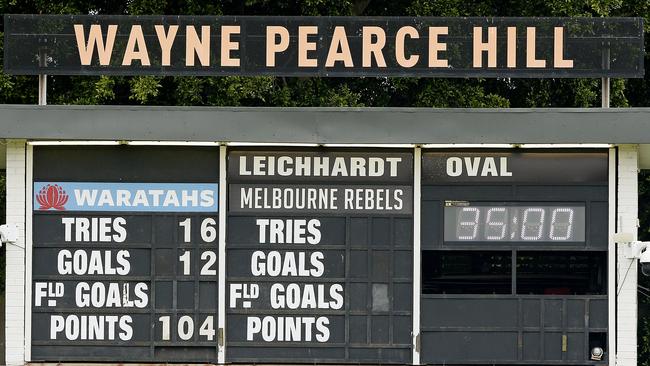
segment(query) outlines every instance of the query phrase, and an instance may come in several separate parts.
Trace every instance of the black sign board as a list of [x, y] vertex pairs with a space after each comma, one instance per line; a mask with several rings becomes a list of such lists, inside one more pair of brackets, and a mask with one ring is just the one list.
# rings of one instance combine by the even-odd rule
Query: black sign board
[[6, 15], [4, 23], [5, 39], [4, 71], [11, 74], [114, 75], [257, 75], [347, 77], [387, 76], [404, 77], [511, 77], [534, 78], [588, 77], [643, 77], [644, 46], [642, 18], [502, 18], [388, 17], [268, 17], [238, 16], [113, 16], [65, 15]]
[[[607, 265], [609, 217], [608, 151], [604, 149], [422, 149], [420, 338], [413, 339], [414, 152], [408, 149], [352, 148], [228, 148], [226, 169], [220, 170], [220, 149], [215, 147], [146, 147], [126, 146], [34, 146], [31, 311], [31, 361], [194, 363], [297, 363], [412, 364], [413, 344], [419, 344], [422, 363], [585, 363], [591, 346], [607, 347]], [[223, 244], [226, 277], [219, 277], [219, 227], [219, 209], [228, 226]], [[227, 207], [219, 207], [219, 179], [227, 178]]]
[[478, 150], [451, 150], [426, 151], [422, 164], [422, 183], [429, 184], [469, 183], [522, 183], [551, 184], [606, 183], [608, 179], [607, 162], [607, 150], [589, 151], [534, 149], [519, 149], [497, 150], [486, 149]]
[[218, 219], [219, 150], [215, 148], [143, 147], [39, 147], [34, 148], [34, 182], [32, 316], [32, 360], [36, 361], [185, 362], [217, 362]]
[[421, 229], [421, 360], [423, 364], [592, 364], [591, 349], [601, 347], [607, 354], [608, 322], [608, 295], [608, 270], [609, 224], [608, 151], [604, 149], [466, 149], [422, 150]]
[[229, 191], [227, 255], [227, 360], [235, 362], [310, 362], [411, 363], [412, 293], [412, 203], [413, 155], [409, 151], [317, 149], [275, 150], [232, 149], [228, 155], [228, 173]]

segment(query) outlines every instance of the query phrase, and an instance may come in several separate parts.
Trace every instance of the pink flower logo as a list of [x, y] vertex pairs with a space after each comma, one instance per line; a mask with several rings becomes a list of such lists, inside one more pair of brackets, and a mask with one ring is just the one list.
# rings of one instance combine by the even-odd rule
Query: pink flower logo
[[54, 209], [57, 210], [65, 210], [65, 205], [68, 201], [69, 197], [62, 187], [56, 184], [51, 185], [47, 184], [37, 193], [36, 198], [37, 201], [40, 205], [39, 209], [42, 210]]

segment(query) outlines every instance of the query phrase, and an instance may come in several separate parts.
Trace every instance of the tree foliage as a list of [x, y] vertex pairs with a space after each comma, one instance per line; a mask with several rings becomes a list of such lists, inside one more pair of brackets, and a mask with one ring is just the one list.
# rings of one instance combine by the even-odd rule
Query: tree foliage
[[[495, 107], [598, 107], [600, 103], [600, 81], [595, 79], [443, 79], [417, 78], [305, 78], [255, 77], [104, 77], [55, 76], [49, 78], [48, 100], [52, 104], [179, 105], [208, 106], [259, 106], [420, 107], [486, 108]], [[426, 16], [580, 16], [595, 17], [618, 16], [640, 16], [645, 18], [646, 42], [650, 42], [650, 2], [646, 0], [239, 0], [0, 0], [0, 13], [59, 14], [133, 14], [244, 15], [283, 15]], [[613, 80], [611, 87], [612, 107], [650, 106], [650, 74], [647, 70], [650, 64], [646, 55], [646, 77], [642, 79]], [[37, 77], [9, 76], [0, 71], [0, 103], [35, 104], [37, 99]], [[640, 366], [650, 366], [650, 321], [649, 300], [641, 296], [643, 320], [640, 324]], [[650, 227], [650, 175], [644, 175], [640, 181], [641, 205], [640, 215], [643, 228]], [[650, 281], [641, 278], [643, 287], [650, 288]], [[650, 232], [640, 233], [646, 240], [650, 239]], [[0, 50], [3, 39], [0, 25]], [[0, 68], [3, 55], [0, 51]]]
[[[454, 107], [593, 107], [600, 105], [600, 80], [574, 79], [455, 79], [345, 78], [339, 79], [256, 77], [90, 77], [50, 76], [48, 98], [51, 104], [110, 104], [244, 106], [356, 106], [379, 107], [383, 106]], [[0, 13], [99, 14], [195, 14], [224, 15], [303, 15], [479, 16], [642, 16], [650, 20], [650, 6], [647, 0], [445, 0], [255, 0], [230, 1], [196, 0], [0, 0]], [[647, 79], [615, 80], [612, 84], [612, 106], [650, 106], [650, 86]], [[8, 76], [0, 71], [0, 103], [35, 103], [37, 84], [36, 77]]]

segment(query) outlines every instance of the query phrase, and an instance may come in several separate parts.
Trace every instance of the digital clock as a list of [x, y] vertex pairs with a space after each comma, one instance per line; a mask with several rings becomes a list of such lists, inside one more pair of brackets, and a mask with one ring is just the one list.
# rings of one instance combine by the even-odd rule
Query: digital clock
[[585, 206], [577, 204], [565, 205], [557, 204], [553, 205], [524, 202], [488, 202], [472, 203], [464, 201], [446, 201], [444, 209], [444, 241], [449, 242], [585, 242]]

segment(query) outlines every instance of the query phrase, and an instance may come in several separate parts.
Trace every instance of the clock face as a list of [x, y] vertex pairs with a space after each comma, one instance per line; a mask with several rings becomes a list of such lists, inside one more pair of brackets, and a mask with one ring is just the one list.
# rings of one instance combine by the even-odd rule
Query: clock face
[[585, 242], [585, 204], [559, 204], [516, 202], [468, 202], [450, 201], [445, 203], [444, 214], [444, 242]]

